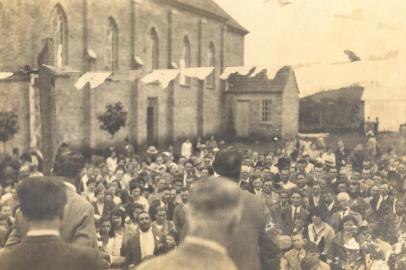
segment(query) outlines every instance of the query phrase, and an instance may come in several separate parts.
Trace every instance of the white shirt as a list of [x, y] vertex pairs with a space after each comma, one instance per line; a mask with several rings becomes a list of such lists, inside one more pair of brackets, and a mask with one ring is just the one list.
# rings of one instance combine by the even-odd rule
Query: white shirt
[[106, 164], [110, 172], [115, 172], [117, 168], [117, 158], [109, 157], [108, 159], [107, 157]]
[[341, 219], [346, 216], [349, 215], [350, 211], [349, 207], [348, 209], [347, 209], [340, 211], [340, 213]]
[[282, 189], [286, 190], [290, 190], [295, 188], [297, 187], [296, 184], [292, 183], [293, 182], [288, 181], [286, 184], [282, 182], [281, 185]]
[[333, 201], [332, 203], [328, 205], [328, 210], [331, 211], [334, 206], [335, 202]]
[[190, 142], [184, 142], [181, 147], [181, 155], [184, 156], [188, 159], [191, 157], [192, 153], [192, 143]]
[[122, 244], [123, 242], [123, 234], [120, 234], [116, 233], [114, 238], [109, 238], [108, 242], [106, 246], [106, 251], [109, 255], [114, 256], [120, 256]]
[[152, 232], [152, 228], [151, 228], [146, 232], [142, 232], [144, 231], [140, 230], [140, 243], [141, 255], [141, 259], [144, 259], [145, 257], [154, 255], [155, 246], [155, 242], [154, 237]]
[[320, 196], [317, 197], [313, 196], [313, 201], [315, 206], [319, 206], [320, 198]]
[[255, 195], [260, 196], [262, 196], [262, 188], [261, 190], [257, 190], [255, 189], [253, 190]]
[[380, 195], [376, 208], [377, 212], [379, 210], [382, 203], [382, 202], [388, 198], [388, 196], [382, 197], [384, 196]]
[[60, 236], [60, 233], [56, 230], [47, 230], [43, 229], [45, 230], [29, 230], [27, 233], [27, 237], [45, 236]]

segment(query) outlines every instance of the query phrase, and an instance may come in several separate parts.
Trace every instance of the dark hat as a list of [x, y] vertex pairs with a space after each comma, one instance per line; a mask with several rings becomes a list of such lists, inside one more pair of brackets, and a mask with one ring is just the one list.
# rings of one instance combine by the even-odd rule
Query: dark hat
[[287, 158], [279, 158], [277, 165], [278, 169], [281, 170], [286, 169], [290, 169], [290, 160]]

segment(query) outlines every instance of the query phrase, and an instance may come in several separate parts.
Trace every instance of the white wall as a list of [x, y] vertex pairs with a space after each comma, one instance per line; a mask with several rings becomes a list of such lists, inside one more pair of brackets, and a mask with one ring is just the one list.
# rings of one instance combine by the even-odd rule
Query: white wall
[[365, 101], [364, 106], [364, 115], [366, 122], [369, 116], [371, 121], [375, 121], [376, 116], [379, 118], [379, 131], [391, 131], [395, 132], [399, 131], [399, 125], [406, 123], [406, 101]]

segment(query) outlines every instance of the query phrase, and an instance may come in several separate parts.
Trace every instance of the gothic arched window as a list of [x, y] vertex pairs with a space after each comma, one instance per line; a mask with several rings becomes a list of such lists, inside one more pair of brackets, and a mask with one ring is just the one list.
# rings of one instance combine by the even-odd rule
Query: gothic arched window
[[151, 59], [151, 63], [152, 69], [159, 69], [159, 40], [158, 35], [155, 29], [153, 28], [152, 27], [150, 35], [151, 41], [150, 53]]
[[[216, 67], [216, 63], [215, 48], [213, 43], [210, 43], [208, 50], [208, 66], [211, 67]], [[215, 87], [215, 68], [212, 73], [207, 78], [207, 86], [213, 88]]]
[[[184, 69], [190, 67], [191, 63], [191, 52], [189, 39], [186, 35], [183, 40], [183, 46], [180, 61], [180, 69]], [[186, 85], [190, 84], [190, 78], [181, 74], [180, 79], [180, 84], [182, 85]]]
[[114, 19], [113, 18], [109, 18], [108, 20], [108, 24], [106, 34], [105, 56], [105, 65], [107, 70], [114, 70], [118, 69], [118, 64], [119, 52], [118, 48], [119, 44], [118, 33], [118, 28], [116, 23]]
[[68, 64], [67, 58], [68, 54], [67, 49], [68, 51], [68, 24], [66, 14], [60, 4], [57, 4], [54, 9], [51, 22], [52, 26], [52, 32], [54, 52], [54, 66], [61, 67]]

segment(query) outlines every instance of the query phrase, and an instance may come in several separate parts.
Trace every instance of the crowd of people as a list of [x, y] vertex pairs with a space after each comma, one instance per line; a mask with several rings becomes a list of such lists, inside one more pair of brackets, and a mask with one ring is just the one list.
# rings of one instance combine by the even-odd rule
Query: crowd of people
[[[347, 148], [341, 140], [334, 145], [328, 145], [321, 139], [310, 141], [297, 140], [287, 142], [283, 147], [254, 151], [248, 148], [241, 149], [242, 163], [240, 168], [236, 168], [239, 187], [256, 198], [264, 205], [263, 213], [253, 213], [264, 217], [263, 231], [273, 239], [276, 246], [271, 253], [261, 253], [262, 269], [298, 270], [333, 269], [406, 269], [406, 208], [404, 195], [406, 188], [406, 154], [392, 148], [381, 152], [377, 138], [369, 137], [364, 145], [357, 145], [351, 149]], [[110, 147], [107, 155], [101, 160], [87, 162], [77, 178], [76, 191], [93, 206], [92, 213], [97, 234], [96, 244], [103, 257], [106, 269], [125, 269], [137, 266], [146, 260], [178, 249], [188, 231], [187, 213], [190, 191], [199, 181], [212, 181], [220, 172], [214, 169], [213, 161], [220, 150], [231, 148], [224, 141], [217, 142], [213, 137], [203, 144], [200, 139], [195, 145], [189, 139], [184, 142], [178, 152], [172, 149], [161, 151], [151, 145], [145, 153], [137, 153], [129, 142], [124, 147]], [[28, 178], [41, 176], [41, 155], [35, 150], [21, 156], [16, 149], [12, 155], [1, 159], [2, 174], [0, 196], [0, 245], [4, 247], [10, 244], [17, 217], [19, 203], [15, 185]], [[230, 256], [239, 269], [250, 269], [244, 257], [250, 250], [242, 250], [239, 257], [231, 251]], [[251, 220], [241, 220], [247, 223]], [[266, 237], [260, 240], [267, 241]]]

